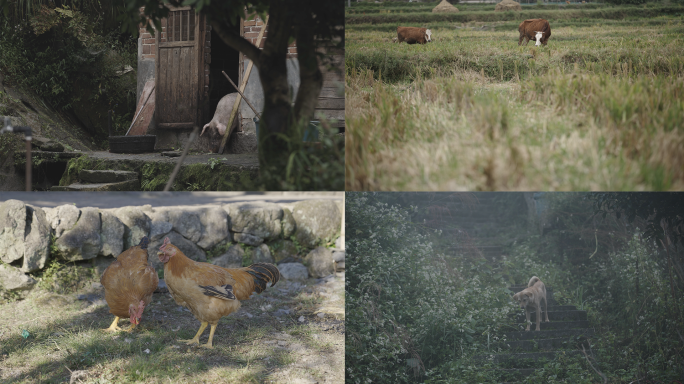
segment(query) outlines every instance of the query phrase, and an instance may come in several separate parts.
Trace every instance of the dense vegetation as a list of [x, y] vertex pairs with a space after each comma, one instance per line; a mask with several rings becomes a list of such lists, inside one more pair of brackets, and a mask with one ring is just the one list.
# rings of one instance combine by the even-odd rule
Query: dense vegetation
[[[683, 6], [675, 4], [649, 3], [639, 7], [603, 5], [593, 9], [557, 9], [551, 6], [524, 7], [523, 12], [466, 11], [447, 15], [427, 13], [384, 13], [347, 16], [346, 72], [347, 120], [350, 132], [347, 144], [347, 190], [424, 190], [447, 189], [489, 190], [584, 190], [588, 189], [649, 190], [682, 189], [684, 181], [678, 148], [684, 140], [680, 116], [684, 113], [680, 87], [684, 73]], [[548, 17], [553, 32], [547, 47], [517, 47], [519, 22], [530, 17]], [[422, 45], [391, 44], [397, 25], [405, 24], [432, 28], [433, 43]], [[601, 174], [611, 168], [611, 178]]]
[[[371, 193], [348, 193], [346, 219], [350, 277], [347, 283], [347, 381], [355, 383], [374, 382], [481, 383], [497, 382], [498, 377], [492, 366], [474, 358], [477, 354], [501, 352], [501, 335], [512, 327], [506, 314], [514, 312], [505, 289], [510, 283], [524, 283], [534, 274], [553, 287], [557, 301], [586, 310], [596, 333], [591, 340], [595, 368], [607, 377], [609, 383], [629, 383], [638, 380], [669, 382], [682, 379], [684, 362], [682, 343], [684, 324], [684, 245], [676, 235], [682, 228], [676, 213], [666, 214], [659, 234], [650, 235], [642, 229], [657, 225], [645, 210], [635, 210], [635, 200], [650, 201], [649, 207], [662, 207], [683, 196], [637, 195], [630, 201], [624, 193], [613, 205], [597, 194], [542, 194], [546, 207], [542, 215], [529, 217], [529, 226], [520, 221], [520, 216], [506, 214], [521, 197], [507, 193], [494, 203], [502, 214], [498, 231], [512, 239], [503, 262], [489, 262], [475, 252], [453, 252], [453, 246], [468, 249], [468, 237], [450, 235], [461, 231], [452, 225], [444, 224], [443, 230], [436, 232], [425, 218], [439, 211], [440, 202], [455, 196], [444, 194], [429, 204], [427, 194], [405, 195], [401, 207], [393, 195]], [[566, 383], [595, 383], [602, 380], [583, 357], [569, 355], [531, 365], [540, 369], [525, 382]], [[467, 193], [457, 197], [474, 201], [473, 209], [482, 209]], [[607, 206], [606, 216], [594, 215]]]
[[0, 17], [0, 70], [6, 75], [5, 82], [17, 86], [36, 95], [49, 106], [71, 113], [77, 109], [91, 121], [85, 122], [93, 127], [91, 134], [101, 142], [107, 137], [106, 114], [107, 109], [114, 109], [114, 134], [124, 134], [132, 117], [136, 103], [136, 88], [135, 69], [137, 65], [137, 40], [130, 35], [120, 33], [120, 25], [116, 20], [117, 8], [111, 2], [66, 2], [43, 4], [39, 2], [24, 1], [10, 4], [8, 14]]

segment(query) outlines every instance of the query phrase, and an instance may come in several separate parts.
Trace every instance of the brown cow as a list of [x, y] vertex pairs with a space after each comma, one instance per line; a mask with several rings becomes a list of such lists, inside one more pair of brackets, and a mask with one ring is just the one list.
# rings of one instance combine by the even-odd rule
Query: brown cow
[[539, 42], [544, 45], [547, 45], [547, 41], [551, 35], [551, 29], [548, 21], [544, 19], [529, 19], [522, 22], [519, 26], [519, 31], [520, 35], [519, 40], [519, 47], [524, 39], [525, 39], [525, 45], [527, 45], [529, 41], [534, 39], [538, 33], [542, 34], [536, 45], [539, 45]]
[[414, 27], [397, 27], [397, 37], [396, 41], [400, 43], [405, 41], [408, 44], [413, 44], [417, 43], [424, 44], [431, 41], [431, 31], [430, 29]]

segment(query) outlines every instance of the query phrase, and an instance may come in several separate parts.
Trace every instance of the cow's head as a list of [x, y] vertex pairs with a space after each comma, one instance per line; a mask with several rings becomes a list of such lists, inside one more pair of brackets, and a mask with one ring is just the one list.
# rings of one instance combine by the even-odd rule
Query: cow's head
[[535, 39], [536, 41], [535, 46], [540, 46], [541, 44], [541, 40], [543, 37], [544, 32], [540, 31], [534, 31], [536, 32]]
[[425, 33], [426, 42], [431, 42], [431, 35], [432, 33], [430, 29], [427, 29]]

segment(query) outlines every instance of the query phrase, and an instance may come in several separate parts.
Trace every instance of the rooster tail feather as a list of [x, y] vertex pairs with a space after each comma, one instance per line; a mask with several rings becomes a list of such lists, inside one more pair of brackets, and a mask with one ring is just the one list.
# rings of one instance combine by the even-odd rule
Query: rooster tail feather
[[148, 248], [149, 242], [149, 238], [146, 236], [144, 236], [141, 240], [139, 244], [138, 245], [141, 249], [145, 250]]
[[259, 294], [265, 290], [269, 281], [273, 287], [280, 279], [280, 273], [278, 269], [275, 265], [267, 263], [256, 263], [248, 266], [246, 272], [253, 276], [255, 288], [254, 287], [255, 292]]

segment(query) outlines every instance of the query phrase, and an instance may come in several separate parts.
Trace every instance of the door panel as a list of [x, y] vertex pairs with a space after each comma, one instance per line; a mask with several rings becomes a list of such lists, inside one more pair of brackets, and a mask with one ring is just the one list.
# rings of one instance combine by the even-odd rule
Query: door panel
[[161, 34], [157, 33], [157, 67], [156, 86], [157, 126], [161, 128], [190, 128], [199, 125], [200, 114], [198, 109], [199, 97], [199, 60], [202, 56], [201, 52], [200, 29], [199, 15], [187, 8], [173, 8], [166, 21], [166, 38], [162, 39]]

